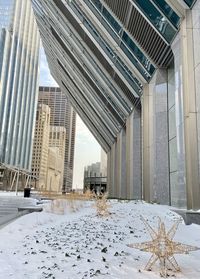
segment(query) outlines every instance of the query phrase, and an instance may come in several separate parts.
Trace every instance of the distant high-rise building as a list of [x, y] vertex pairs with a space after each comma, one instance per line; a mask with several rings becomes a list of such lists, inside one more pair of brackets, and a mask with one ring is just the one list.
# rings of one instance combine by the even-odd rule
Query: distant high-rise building
[[36, 119], [35, 131], [34, 140], [33, 150], [32, 165], [32, 185], [37, 187], [36, 189], [44, 191], [50, 191], [59, 192], [62, 190], [64, 166], [65, 146], [66, 131], [65, 127], [57, 126], [50, 126], [50, 106], [43, 104], [38, 104]]
[[12, 169], [16, 168], [27, 172], [31, 170], [31, 164], [33, 137], [33, 131], [38, 91], [37, 86], [38, 76], [39, 44], [39, 35], [31, 5], [31, 1], [11, 0], [1, 0], [0, 3], [0, 164]]
[[101, 156], [100, 167], [100, 171], [102, 176], [105, 177], [107, 176], [107, 155], [103, 149], [101, 149]]
[[56, 147], [49, 147], [48, 156], [47, 172], [46, 179], [46, 187], [45, 189], [46, 191], [55, 192], [57, 193], [61, 191], [61, 189], [60, 187], [62, 182], [63, 176], [63, 166], [64, 162], [62, 157], [59, 154], [59, 149]]
[[107, 187], [107, 178], [104, 173], [103, 175], [101, 169], [101, 162], [96, 162], [84, 168], [84, 182], [83, 180], [84, 186], [84, 192], [87, 190], [94, 191], [92, 192], [99, 193], [103, 193], [106, 191]]
[[39, 104], [38, 107], [36, 116], [36, 120], [35, 131], [33, 148], [32, 165], [32, 177], [37, 178], [36, 183], [36, 188], [46, 190], [46, 177], [47, 173], [48, 157], [49, 145], [50, 123], [50, 110], [49, 106]]
[[65, 127], [66, 131], [65, 150], [64, 169], [63, 180], [62, 191], [65, 192], [70, 191], [72, 188], [73, 169], [74, 155], [75, 134], [76, 118], [76, 114], [74, 110], [68, 100], [65, 94], [61, 92], [60, 88], [54, 87], [39, 87], [39, 95], [38, 102], [41, 104], [45, 104], [49, 106], [51, 110], [50, 119], [50, 126], [61, 126]]
[[[60, 170], [60, 178], [58, 182], [58, 187], [53, 189], [58, 192], [62, 191], [63, 180], [64, 170], [65, 149], [66, 141], [66, 131], [65, 127], [61, 126], [50, 126], [49, 146], [49, 147], [51, 150], [52, 151], [52, 149], [56, 150], [56, 154], [55, 152], [56, 157], [53, 161], [54, 161], [56, 167], [56, 164], [59, 166], [56, 168]], [[49, 156], [48, 160], [48, 164], [52, 164], [52, 159]], [[52, 157], [52, 152], [51, 154]], [[56, 170], [55, 173], [56, 175]], [[58, 159], [59, 157], [59, 161]]]

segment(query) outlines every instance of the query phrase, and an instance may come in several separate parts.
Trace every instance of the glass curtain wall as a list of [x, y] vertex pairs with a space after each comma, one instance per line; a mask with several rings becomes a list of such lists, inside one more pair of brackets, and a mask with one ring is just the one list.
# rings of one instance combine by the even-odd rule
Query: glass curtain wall
[[33, 130], [37, 97], [37, 86], [39, 50], [39, 35], [32, 11], [31, 1], [11, 0], [0, 0], [0, 162], [21, 169], [30, 170], [31, 166], [31, 157]]
[[197, 0], [184, 0], [185, 3], [190, 7], [192, 7], [196, 1]]

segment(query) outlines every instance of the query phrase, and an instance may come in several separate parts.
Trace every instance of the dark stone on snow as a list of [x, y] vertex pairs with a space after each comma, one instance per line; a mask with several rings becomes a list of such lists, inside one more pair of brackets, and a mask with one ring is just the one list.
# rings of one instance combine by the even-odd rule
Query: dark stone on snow
[[102, 253], [106, 253], [107, 251], [107, 247], [104, 247], [101, 251]]

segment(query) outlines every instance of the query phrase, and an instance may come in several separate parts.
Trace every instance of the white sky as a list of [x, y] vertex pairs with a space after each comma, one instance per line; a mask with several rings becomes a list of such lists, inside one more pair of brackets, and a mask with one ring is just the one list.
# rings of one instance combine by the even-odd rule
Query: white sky
[[[90, 164], [100, 161], [100, 156], [101, 150], [100, 146], [87, 128], [82, 121], [78, 115], [77, 116], [76, 132], [75, 145], [75, 150], [74, 167], [73, 188], [81, 188], [83, 185], [83, 181], [84, 167]], [[51, 76], [43, 49], [41, 49], [40, 73], [40, 78], [39, 85], [42, 86], [58, 86], [54, 79]]]

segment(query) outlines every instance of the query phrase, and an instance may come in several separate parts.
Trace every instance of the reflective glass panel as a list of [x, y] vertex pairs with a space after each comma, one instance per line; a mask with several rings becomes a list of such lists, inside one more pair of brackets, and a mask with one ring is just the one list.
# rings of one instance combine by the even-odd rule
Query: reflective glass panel
[[184, 0], [185, 3], [190, 7], [197, 1], [195, 0]]
[[109, 57], [128, 82], [133, 88], [135, 92], [139, 95], [141, 94], [142, 88], [142, 84], [133, 76], [131, 72], [128, 68], [117, 55], [113, 50], [107, 43], [102, 36], [101, 36], [93, 25], [86, 17], [81, 11], [77, 5], [73, 2], [71, 2], [71, 6], [73, 10], [80, 19], [84, 18], [83, 21], [84, 26], [85, 26], [90, 33], [95, 39]]
[[124, 31], [123, 33], [122, 40], [135, 55], [137, 58], [142, 64], [145, 68], [150, 74], [151, 76], [154, 73], [155, 69], [155, 68], [150, 62], [144, 55], [133, 41], [128, 34]]
[[167, 20], [153, 4], [153, 3], [148, 0], [134, 0], [134, 1], [140, 9], [146, 16], [150, 21], [169, 43], [172, 41], [176, 33], [176, 30], [169, 24]]
[[4, 28], [6, 28], [10, 26], [12, 22], [14, 10], [14, 0], [0, 0], [0, 28], [6, 27]]
[[84, 1], [101, 22], [115, 41], [116, 43], [120, 45], [120, 47], [124, 52], [130, 60], [143, 76], [147, 81], [150, 79], [153, 74], [155, 70], [155, 68], [151, 63], [149, 60], [143, 53], [136, 44], [124, 30], [123, 32], [123, 28], [105, 7], [101, 4], [99, 0], [84, 0]]
[[108, 11], [104, 6], [103, 8], [102, 15], [104, 16], [111, 25], [116, 32], [119, 33], [121, 29], [121, 27], [118, 23], [114, 18]]
[[153, 1], [165, 15], [173, 24], [174, 26], [178, 27], [180, 23], [180, 18], [172, 9], [166, 2], [165, 0], [153, 0]]

